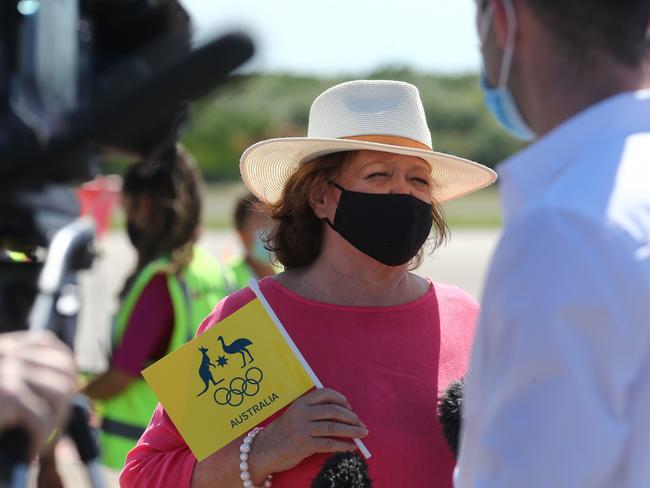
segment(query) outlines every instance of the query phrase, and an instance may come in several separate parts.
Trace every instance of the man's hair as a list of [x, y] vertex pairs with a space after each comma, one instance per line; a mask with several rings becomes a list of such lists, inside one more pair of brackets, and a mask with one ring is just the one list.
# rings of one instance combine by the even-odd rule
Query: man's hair
[[524, 0], [542, 24], [551, 32], [576, 56], [600, 55], [606, 53], [619, 62], [631, 66], [641, 65], [647, 54], [647, 33], [650, 10], [650, 0]]

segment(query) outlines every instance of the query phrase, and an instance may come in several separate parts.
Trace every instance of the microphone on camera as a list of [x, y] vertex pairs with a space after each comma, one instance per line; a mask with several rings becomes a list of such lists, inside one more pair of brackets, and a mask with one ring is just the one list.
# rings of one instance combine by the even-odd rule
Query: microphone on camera
[[[351, 452], [339, 452], [328, 458], [312, 483], [311, 488], [369, 488], [373, 485], [369, 476], [366, 462], [358, 454]], [[460, 440], [460, 432], [462, 420], [462, 407], [464, 388], [464, 377], [450, 383], [438, 400], [438, 420], [441, 425], [444, 436], [452, 453], [457, 457]]]
[[450, 449], [456, 458], [458, 456], [460, 440], [460, 432], [462, 421], [462, 408], [464, 388], [464, 377], [459, 380], [452, 381], [444, 391], [438, 402], [438, 421], [440, 422], [444, 436]]
[[311, 484], [311, 488], [369, 488], [373, 485], [368, 473], [368, 468], [366, 462], [358, 454], [351, 452], [338, 452], [326, 460], [321, 470]]

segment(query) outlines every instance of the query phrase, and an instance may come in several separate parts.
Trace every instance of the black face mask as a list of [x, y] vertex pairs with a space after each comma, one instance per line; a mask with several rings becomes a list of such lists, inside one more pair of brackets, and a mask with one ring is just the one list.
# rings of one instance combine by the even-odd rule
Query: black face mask
[[361, 252], [388, 266], [397, 266], [405, 264], [417, 254], [429, 235], [433, 223], [432, 205], [408, 194], [377, 194], [356, 192], [347, 190], [335, 183], [331, 183], [342, 191], [333, 223], [326, 219], [330, 227]]
[[127, 220], [126, 228], [127, 234], [133, 246], [137, 249], [139, 245], [142, 241], [143, 236], [143, 232], [139, 229], [131, 222]]

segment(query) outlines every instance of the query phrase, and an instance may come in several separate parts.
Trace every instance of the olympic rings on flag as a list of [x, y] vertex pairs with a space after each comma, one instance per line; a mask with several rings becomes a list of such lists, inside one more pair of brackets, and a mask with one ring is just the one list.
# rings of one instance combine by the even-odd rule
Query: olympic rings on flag
[[260, 391], [260, 384], [264, 376], [262, 370], [256, 367], [251, 367], [246, 372], [244, 378], [240, 377], [236, 377], [231, 380], [228, 388], [222, 387], [215, 390], [214, 395], [214, 401], [221, 406], [228, 405], [235, 407], [243, 403], [245, 396], [254, 396]]

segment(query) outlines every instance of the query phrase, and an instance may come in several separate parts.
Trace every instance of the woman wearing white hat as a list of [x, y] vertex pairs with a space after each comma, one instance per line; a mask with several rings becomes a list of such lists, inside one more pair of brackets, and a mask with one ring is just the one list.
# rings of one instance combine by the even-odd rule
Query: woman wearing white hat
[[[122, 486], [253, 486], [308, 487], [330, 452], [355, 449], [352, 438], [361, 437], [373, 455], [367, 463], [374, 487], [419, 486], [450, 487], [454, 459], [446, 444], [436, 420], [436, 398], [449, 382], [465, 374], [477, 308], [475, 300], [456, 287], [434, 283], [409, 272], [419, 262], [423, 246], [434, 226], [433, 242], [436, 247], [445, 239], [447, 229], [438, 204], [488, 186], [496, 177], [488, 167], [434, 151], [417, 87], [396, 81], [354, 81], [335, 86], [321, 94], [311, 106], [308, 137], [267, 140], [248, 148], [240, 159], [244, 182], [268, 207], [276, 225], [268, 243], [287, 271], [258, 284], [303, 355], [327, 388], [310, 392], [297, 400], [254, 438], [247, 462], [240, 463], [240, 439], [198, 464], [160, 405], [138, 446], [130, 453], [121, 478]], [[221, 302], [199, 332], [203, 331], [255, 298], [251, 289], [243, 289]]]

